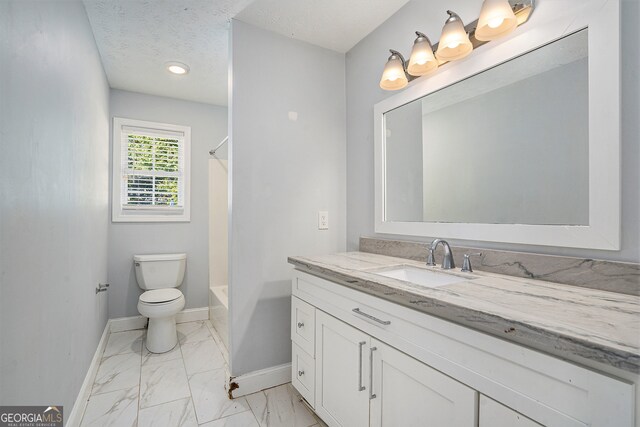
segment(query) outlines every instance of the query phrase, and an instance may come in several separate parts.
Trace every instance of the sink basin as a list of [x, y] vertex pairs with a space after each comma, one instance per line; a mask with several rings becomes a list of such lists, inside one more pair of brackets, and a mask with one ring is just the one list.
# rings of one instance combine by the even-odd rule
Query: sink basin
[[421, 286], [433, 288], [445, 285], [464, 282], [472, 279], [469, 278], [461, 277], [453, 275], [435, 272], [430, 270], [407, 266], [400, 267], [373, 272], [371, 273], [408, 282]]

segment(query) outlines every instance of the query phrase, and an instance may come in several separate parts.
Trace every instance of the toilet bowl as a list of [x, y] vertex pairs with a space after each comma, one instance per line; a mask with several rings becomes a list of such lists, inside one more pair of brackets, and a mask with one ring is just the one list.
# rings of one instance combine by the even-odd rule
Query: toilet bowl
[[183, 295], [177, 288], [182, 284], [186, 262], [186, 254], [162, 254], [158, 255], [134, 255], [136, 277], [139, 287], [146, 291], [140, 295], [137, 307], [140, 314], [148, 318], [149, 322], [145, 346], [151, 353], [164, 353], [174, 348], [178, 341], [176, 327], [176, 314], [185, 307], [185, 299]]

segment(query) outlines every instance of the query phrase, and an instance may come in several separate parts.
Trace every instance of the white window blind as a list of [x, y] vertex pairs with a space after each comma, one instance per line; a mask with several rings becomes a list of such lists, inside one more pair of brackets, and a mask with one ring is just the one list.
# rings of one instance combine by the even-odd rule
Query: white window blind
[[150, 210], [183, 210], [185, 201], [184, 193], [185, 153], [185, 133], [166, 130], [153, 130], [123, 125], [121, 133], [121, 169], [122, 174], [121, 189], [121, 205], [123, 209]]

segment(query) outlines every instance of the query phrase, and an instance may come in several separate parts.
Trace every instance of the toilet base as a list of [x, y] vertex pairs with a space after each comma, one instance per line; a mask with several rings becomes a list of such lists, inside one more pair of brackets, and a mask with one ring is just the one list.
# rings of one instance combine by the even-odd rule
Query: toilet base
[[164, 353], [169, 351], [175, 347], [178, 341], [176, 326], [175, 316], [168, 316], [170, 317], [156, 318], [149, 318], [149, 322], [145, 346], [150, 353]]

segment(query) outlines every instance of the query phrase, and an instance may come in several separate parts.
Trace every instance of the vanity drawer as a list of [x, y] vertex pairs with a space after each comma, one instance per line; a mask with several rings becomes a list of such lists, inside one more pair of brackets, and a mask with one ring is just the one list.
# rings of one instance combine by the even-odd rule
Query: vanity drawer
[[292, 312], [291, 316], [292, 320], [291, 327], [291, 337], [292, 341], [305, 351], [312, 357], [315, 357], [315, 307], [305, 302], [294, 296], [292, 296]]
[[315, 360], [297, 345], [293, 342], [292, 349], [292, 384], [311, 406], [315, 408]]

